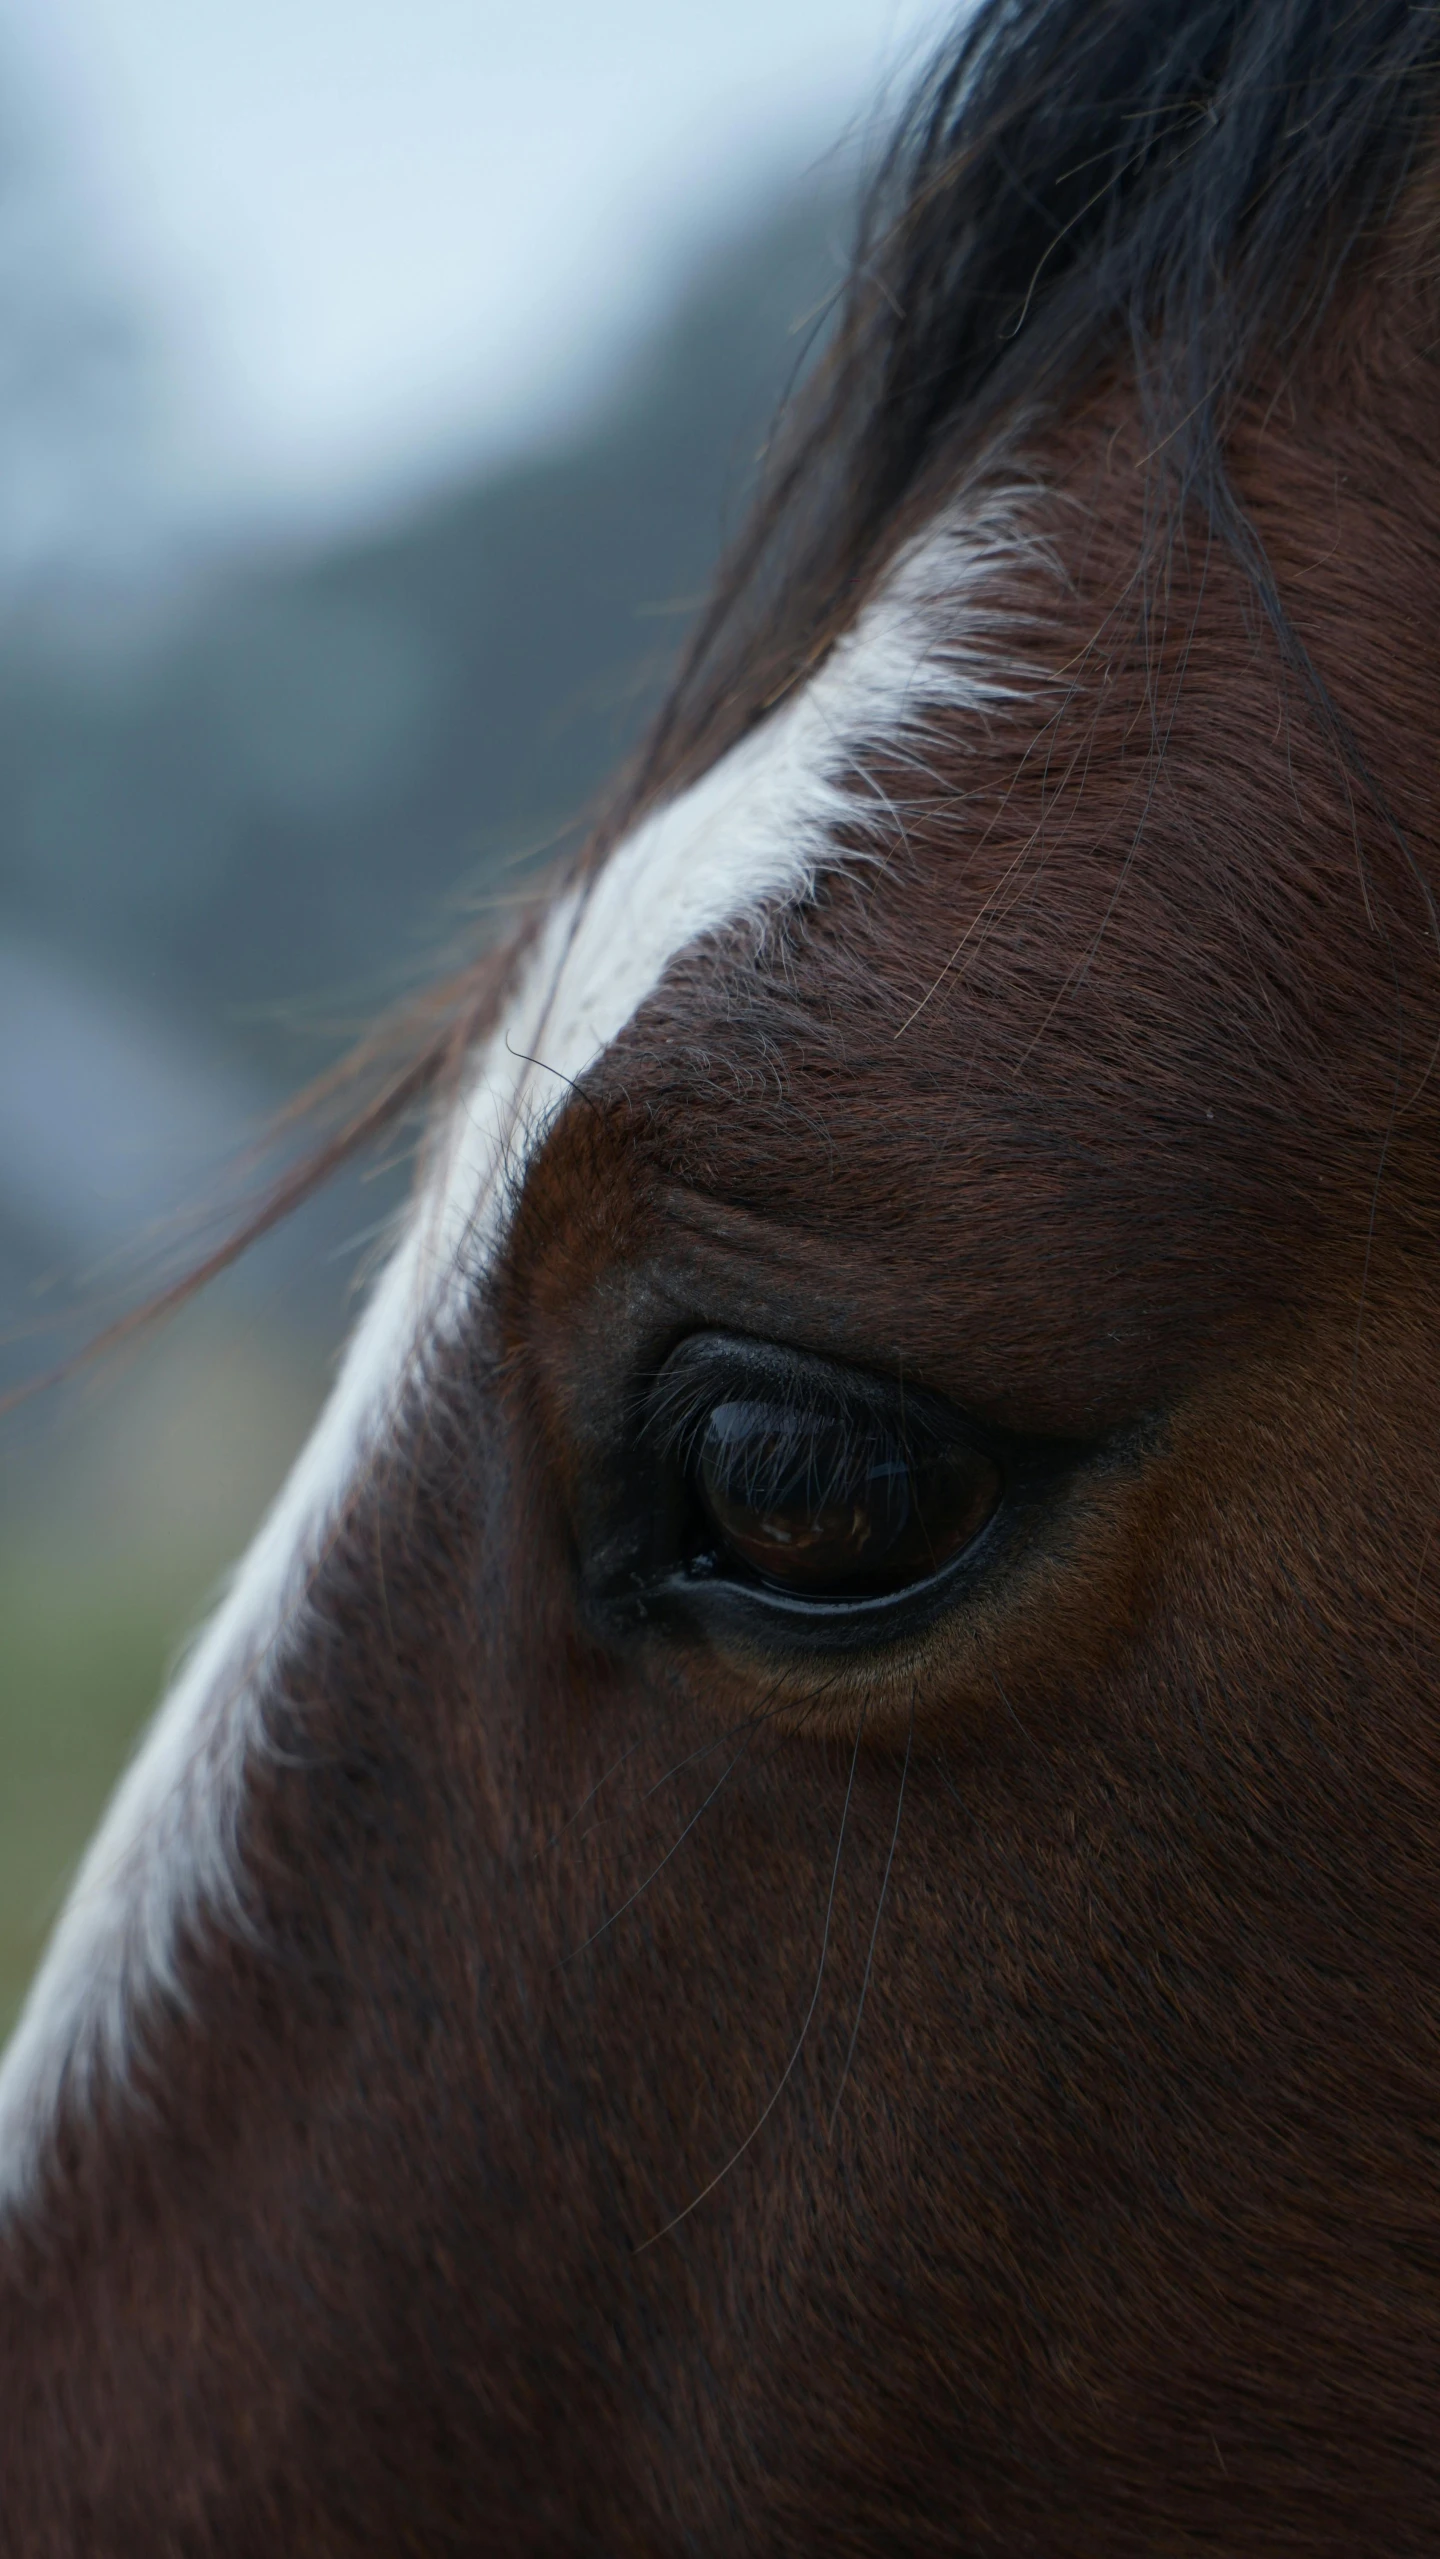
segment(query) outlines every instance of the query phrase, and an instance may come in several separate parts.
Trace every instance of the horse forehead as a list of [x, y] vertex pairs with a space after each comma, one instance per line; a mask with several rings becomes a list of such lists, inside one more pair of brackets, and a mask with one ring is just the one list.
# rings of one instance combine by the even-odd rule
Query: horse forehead
[[654, 1008], [673, 976], [717, 953], [755, 957], [777, 916], [805, 907], [821, 879], [842, 869], [877, 874], [895, 848], [895, 810], [884, 776], [887, 765], [919, 766], [968, 723], [979, 728], [1024, 694], [1033, 679], [1013, 641], [1016, 595], [1044, 564], [1028, 521], [1030, 492], [1007, 482], [948, 504], [899, 555], [872, 598], [807, 681], [687, 788], [644, 813], [588, 877], [556, 898], [543, 923], [500, 1028], [479, 1057], [450, 1129], [428, 1205], [427, 1253], [441, 1272], [442, 1320], [463, 1318], [474, 1273], [494, 1256], [517, 1175], [529, 1171], [556, 1116]]
[[1115, 590], [1143, 530], [1121, 508], [1086, 511], [1090, 574], [1030, 581], [1046, 501], [1029, 489], [1030, 542], [932, 616], [913, 665], [944, 669], [945, 683], [894, 687], [885, 720], [867, 716], [861, 644], [850, 674], [849, 730], [816, 722], [817, 749], [845, 736], [847, 761], [815, 751], [807, 798], [760, 792], [775, 854], [791, 860], [791, 894], [745, 902], [671, 953], [607, 1044], [566, 1060], [583, 1096], [530, 1152], [528, 1186], [541, 1212], [510, 1236], [512, 1275], [558, 1334], [621, 1263], [703, 1264], [706, 1305], [721, 1261], [744, 1265], [743, 1303], [721, 1307], [727, 1321], [825, 1329], [829, 1295], [867, 1302], [906, 1361], [925, 1355], [960, 1297], [993, 1359], [977, 1400], [1027, 1385], [1038, 1351], [1070, 1403], [1123, 1400], [1141, 1367], [1157, 1392], [1198, 1344], [1331, 1284], [1372, 1159], [1340, 1141], [1322, 1087], [1342, 1056], [1364, 1122], [1368, 1052], [1330, 943], [1353, 940], [1353, 849], [1340, 785], [1275, 710], [1276, 685], [1247, 625], [1243, 581], [1210, 563], [1204, 594], [1164, 631], [1095, 622], [1095, 589]]

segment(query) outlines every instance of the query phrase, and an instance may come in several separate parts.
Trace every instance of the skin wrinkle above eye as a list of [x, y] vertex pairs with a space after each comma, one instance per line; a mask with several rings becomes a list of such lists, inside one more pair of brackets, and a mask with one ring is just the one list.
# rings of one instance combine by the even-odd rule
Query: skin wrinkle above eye
[[[911, 1256], [905, 1297], [876, 1284], [869, 1242], [777, 1231], [744, 1207], [670, 1178], [668, 1161], [636, 1150], [628, 1104], [641, 1080], [627, 1060], [624, 1105], [597, 1091], [596, 1107], [556, 1130], [535, 1168], [516, 1226], [498, 1310], [508, 1354], [532, 1383], [545, 1469], [564, 1507], [580, 1561], [582, 1614], [602, 1642], [633, 1646], [685, 1685], [719, 1679], [727, 1711], [742, 1719], [763, 1685], [783, 1726], [804, 1710], [806, 1729], [848, 1740], [867, 1698], [869, 1746], [902, 1746], [912, 1679], [920, 1678], [926, 1717], [953, 1737], [995, 1717], [996, 1684], [1022, 1698], [1039, 1683], [1060, 1715], [1077, 1682], [1089, 1679], [1135, 1626], [1145, 1558], [1170, 1499], [1176, 1459], [1167, 1444], [1169, 1398], [1151, 1394], [1068, 1427], [1064, 1373], [1051, 1358], [1020, 1405], [1023, 1438], [1037, 1405], [1041, 1436], [1065, 1437], [1072, 1459], [1104, 1449], [1020, 1516], [994, 1525], [907, 1614], [904, 1599], [835, 1603], [827, 1643], [817, 1603], [676, 1576], [640, 1617], [616, 1600], [659, 1571], [636, 1522], [649, 1500], [648, 1480], [633, 1480], [618, 1515], [599, 1489], [622, 1481], [642, 1399], [679, 1342], [705, 1328], [781, 1343], [805, 1305], [805, 1341], [784, 1354], [905, 1379], [907, 1396], [927, 1389], [989, 1431], [1014, 1429], [971, 1392], [970, 1373], [984, 1379], [984, 1331], [930, 1326], [929, 1359], [918, 1354], [927, 1317], [925, 1268]], [[816, 1655], [825, 1652], [833, 1673], [818, 1713], [812, 1702]], [[552, 1180], [570, 1204], [566, 1222], [552, 1214]], [[916, 1329], [876, 1329], [875, 1313]]]

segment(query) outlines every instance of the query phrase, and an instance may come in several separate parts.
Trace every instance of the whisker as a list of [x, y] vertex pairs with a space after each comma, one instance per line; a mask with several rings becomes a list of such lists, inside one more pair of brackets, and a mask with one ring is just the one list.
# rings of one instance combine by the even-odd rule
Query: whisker
[[557, 1969], [574, 1961], [594, 1944], [642, 1897], [680, 1848], [744, 1755], [748, 1741], [732, 1757], [714, 1785], [658, 1863], [628, 1897], [616, 1908], [580, 1943], [557, 1960]]
[[855, 2052], [871, 1976], [880, 1926], [897, 1846], [914, 1734], [916, 1692], [912, 1682], [912, 1696], [905, 1754], [901, 1774], [892, 1834], [872, 1928], [854, 2023], [827, 2129], [827, 2138], [833, 2141], [841, 2102]]
[[557, 1846], [609, 1781], [649, 1736], [642, 1734], [607, 1768], [559, 1828], [533, 1852], [532, 1862], [538, 1862], [539, 1858]]
[[[748, 1718], [714, 1737], [668, 1769], [628, 1805], [600, 1814], [581, 1834], [582, 1839], [590, 1838], [608, 1823], [635, 1811], [686, 1769], [720, 1749], [740, 1731], [747, 1729], [753, 1718]], [[553, 1847], [569, 1830], [594, 1800], [601, 1789], [649, 1735], [642, 1735], [606, 1772], [546, 1846]]]
[[642, 1804], [649, 1801], [653, 1795], [692, 1765], [724, 1746], [737, 1732], [748, 1729], [761, 1719], [760, 1715], [743, 1720], [700, 1747], [675, 1764], [645, 1790], [639, 1799]]
[[[650, 1737], [654, 1727], [653, 1721], [602, 1774], [558, 1829], [533, 1852], [532, 1863], [553, 1849], [569, 1832], [610, 1780]], [[750, 1729], [765, 1717], [764, 1707], [755, 1715], [736, 1723], [675, 1763], [641, 1793], [637, 1801], [642, 1805], [685, 1770], [724, 1746], [736, 1733]], [[589, 1838], [608, 1821], [618, 1818], [618, 1813], [603, 1814], [582, 1833], [582, 1838]]]
[[678, 2227], [724, 2180], [756, 2138], [775, 2107], [801, 2054], [819, 2000], [828, 1952], [840, 1863], [867, 1710], [862, 1709], [852, 1751], [851, 1763], [832, 1868], [815, 1983], [800, 2033], [782, 2074], [766, 2106], [743, 2141], [716, 2174], [683, 2209], [632, 2251], [638, 2256]]
[[[572, 1961], [581, 1954], [640, 1898], [674, 1855], [746, 1753], [755, 1734], [770, 1720], [772, 1704], [781, 1684], [778, 1680], [768, 1693], [759, 1710], [742, 1724], [730, 1728], [730, 1732], [746, 1731], [747, 1739], [741, 1750], [734, 1754], [726, 1768], [659, 1863], [628, 1898], [582, 1942], [558, 1960], [557, 1968]], [[800, 1728], [835, 1683], [831, 1679], [816, 1689], [805, 1702], [800, 1714]], [[690, 1759], [677, 1765], [671, 1775], [724, 1744], [731, 1737], [729, 1732], [690, 1755]], [[667, 1780], [662, 1779], [649, 1792], [653, 1792]]]
[[609, 1823], [622, 1818], [626, 1812], [634, 1815], [658, 1792], [686, 1770], [725, 1746], [737, 1732], [747, 1730], [761, 1718], [747, 1718], [744, 1723], [732, 1726], [673, 1765], [648, 1787], [630, 1805], [601, 1814], [581, 1834], [582, 1839], [589, 1839]]
[[[746, 1744], [732, 1758], [718, 1780], [659, 1863], [629, 1898], [610, 1914], [591, 1935], [557, 1961], [561, 1965], [571, 1962], [640, 1898], [675, 1853], [743, 1757], [756, 1733], [772, 1719], [772, 1705], [782, 1683], [777, 1679], [756, 1712], [677, 1764], [639, 1799], [643, 1803], [672, 1777], [725, 1744], [736, 1731], [747, 1734]], [[797, 1733], [836, 1683], [832, 1678], [813, 1690], [799, 1710]], [[603, 1825], [599, 1821], [583, 1835], [587, 1837]]]

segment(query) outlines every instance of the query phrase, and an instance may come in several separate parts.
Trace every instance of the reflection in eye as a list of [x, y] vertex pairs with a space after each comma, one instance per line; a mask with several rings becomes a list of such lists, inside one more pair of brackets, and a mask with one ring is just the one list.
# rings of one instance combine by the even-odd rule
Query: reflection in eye
[[813, 1411], [778, 1402], [734, 1401], [712, 1407], [696, 1452], [695, 1479], [701, 1503], [727, 1549], [767, 1581], [799, 1595], [841, 1597], [892, 1591], [930, 1576], [975, 1538], [993, 1511], [1001, 1489], [998, 1469], [983, 1452], [959, 1442], [908, 1450], [876, 1415]]

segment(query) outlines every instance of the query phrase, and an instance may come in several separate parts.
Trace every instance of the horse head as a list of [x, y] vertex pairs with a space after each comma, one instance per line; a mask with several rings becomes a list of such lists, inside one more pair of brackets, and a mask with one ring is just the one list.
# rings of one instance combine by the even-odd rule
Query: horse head
[[1430, 2547], [1436, 2489], [1440, 1554], [1431, 1554], [1440, 1422], [1440, 989], [1434, 736], [1440, 686], [1435, 29], [1410, 0], [990, 1], [929, 72], [867, 202], [851, 281], [664, 713], [581, 858], [453, 1001], [421, 1071], [436, 1098], [413, 1200], [312, 1441], [124, 1780], [74, 1889], [0, 2077], [4, 2546], [16, 2552], [1311, 2553]]

